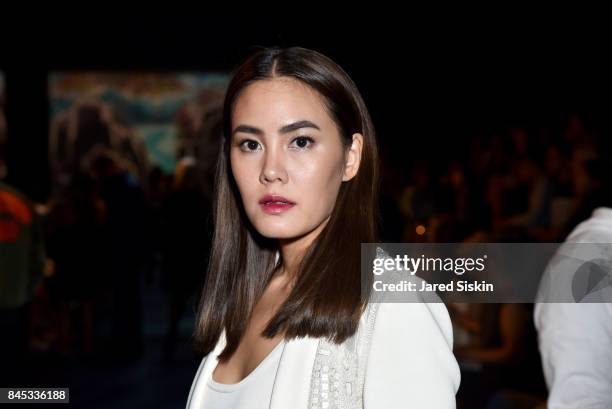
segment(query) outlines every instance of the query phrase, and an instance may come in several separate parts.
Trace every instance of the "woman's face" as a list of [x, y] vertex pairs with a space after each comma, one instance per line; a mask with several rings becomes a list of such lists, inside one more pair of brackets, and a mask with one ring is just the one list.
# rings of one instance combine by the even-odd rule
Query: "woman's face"
[[357, 172], [363, 137], [354, 133], [352, 146], [345, 151], [338, 128], [326, 110], [323, 98], [315, 91], [299, 81], [285, 77], [267, 80], [259, 80], [247, 86], [236, 100], [232, 116], [232, 130], [230, 155], [231, 169], [239, 190], [247, 216], [259, 233], [268, 238], [291, 239], [303, 236], [326, 224], [332, 211], [341, 183], [352, 178]]

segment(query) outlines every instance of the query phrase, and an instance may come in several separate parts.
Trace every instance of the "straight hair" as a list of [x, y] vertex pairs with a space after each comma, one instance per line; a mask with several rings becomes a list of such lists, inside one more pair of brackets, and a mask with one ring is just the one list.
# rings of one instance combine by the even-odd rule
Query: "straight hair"
[[339, 344], [355, 333], [370, 295], [369, 290], [361, 291], [361, 243], [375, 242], [379, 223], [379, 213], [377, 199], [379, 185], [378, 152], [373, 124], [364, 102], [354, 82], [335, 62], [318, 52], [300, 47], [282, 48], [261, 48], [249, 56], [235, 70], [225, 95], [223, 110], [223, 138], [216, 168], [213, 213], [214, 223], [211, 252], [204, 285], [199, 302], [194, 337], [196, 349], [205, 355], [212, 351], [225, 328], [226, 346], [219, 356], [220, 361], [228, 360], [237, 348], [248, 324], [253, 308], [282, 262], [277, 241], [260, 235], [247, 218], [230, 166], [231, 119], [236, 100], [247, 86], [257, 81], [283, 77], [295, 79], [317, 91], [324, 101], [326, 109], [338, 128], [344, 148], [351, 147], [353, 133], [363, 134], [362, 154], [358, 172], [351, 180], [342, 182], [329, 222], [306, 251], [299, 263], [295, 283], [288, 297], [268, 323], [261, 336], [272, 338], [282, 330], [286, 340], [301, 337], [322, 337]]

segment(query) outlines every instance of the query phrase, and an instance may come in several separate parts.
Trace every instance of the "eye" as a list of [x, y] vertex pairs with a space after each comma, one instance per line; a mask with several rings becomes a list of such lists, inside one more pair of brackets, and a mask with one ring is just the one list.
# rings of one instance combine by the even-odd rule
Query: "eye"
[[259, 144], [258, 142], [253, 140], [248, 139], [239, 143], [239, 147], [244, 151], [247, 152], [251, 152], [256, 151]]
[[300, 136], [293, 139], [292, 144], [296, 144], [297, 148], [301, 150], [308, 149], [313, 143], [314, 145], [314, 141], [311, 137], [305, 136]]

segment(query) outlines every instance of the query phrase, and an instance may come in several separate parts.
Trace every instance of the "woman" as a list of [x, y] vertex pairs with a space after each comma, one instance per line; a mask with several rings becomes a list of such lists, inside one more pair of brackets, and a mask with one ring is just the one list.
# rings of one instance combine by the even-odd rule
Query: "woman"
[[194, 340], [205, 356], [194, 379], [187, 403], [187, 408], [386, 408], [454, 408], [459, 379], [458, 365], [452, 354], [452, 331], [449, 317], [443, 303], [372, 303], [368, 291], [360, 291], [360, 243], [376, 242], [377, 150], [373, 125], [362, 98], [351, 79], [336, 63], [314, 51], [296, 47], [286, 49], [261, 49], [246, 59], [239, 67], [230, 82], [224, 102], [224, 138], [216, 175], [215, 224], [208, 273], [200, 303]]

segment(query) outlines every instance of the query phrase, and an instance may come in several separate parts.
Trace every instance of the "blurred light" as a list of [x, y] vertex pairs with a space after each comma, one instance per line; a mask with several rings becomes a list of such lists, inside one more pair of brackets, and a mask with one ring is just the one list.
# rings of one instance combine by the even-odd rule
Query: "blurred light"
[[425, 234], [426, 230], [426, 228], [422, 225], [417, 225], [415, 230], [417, 235], [421, 235]]

